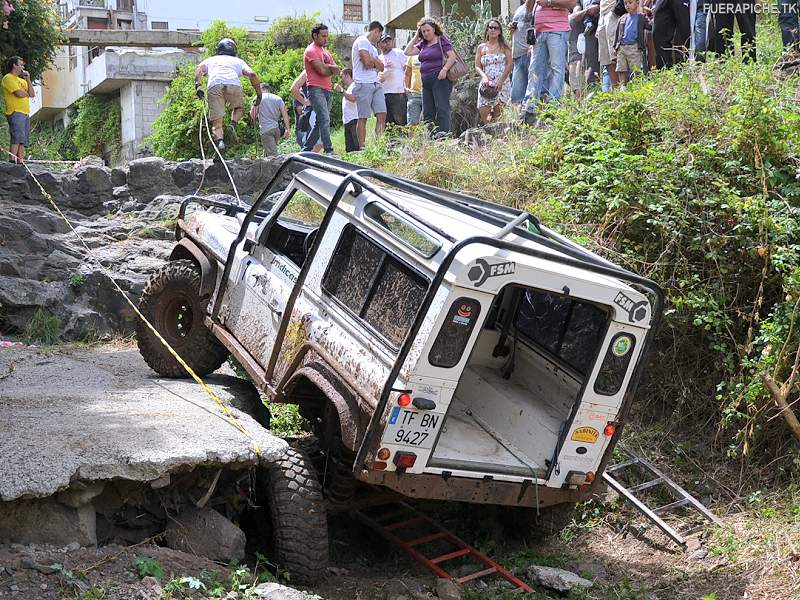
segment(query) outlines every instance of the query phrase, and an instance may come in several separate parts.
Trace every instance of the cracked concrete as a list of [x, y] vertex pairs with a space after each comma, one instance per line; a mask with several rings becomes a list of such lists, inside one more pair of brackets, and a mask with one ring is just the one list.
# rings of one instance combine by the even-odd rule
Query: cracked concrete
[[251, 415], [261, 405], [256, 391], [249, 383], [228, 375], [214, 374], [205, 380], [223, 402], [232, 407], [232, 412], [260, 447], [261, 457], [255, 453], [253, 442], [227, 421], [218, 405], [192, 380], [163, 379], [148, 369], [134, 345], [60, 349], [0, 348], [0, 500], [9, 501], [21, 498], [47, 497], [69, 486], [70, 482], [119, 479], [152, 482], [171, 472], [187, 471], [196, 467], [229, 465], [236, 468], [272, 462], [284, 453], [288, 444], [262, 427]]

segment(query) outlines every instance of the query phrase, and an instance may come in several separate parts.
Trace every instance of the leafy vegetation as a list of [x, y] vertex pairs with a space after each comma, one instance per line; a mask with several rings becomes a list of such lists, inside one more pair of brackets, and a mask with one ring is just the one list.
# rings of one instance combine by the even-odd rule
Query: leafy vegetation
[[165, 568], [158, 560], [147, 557], [142, 557], [136, 560], [135, 565], [138, 574], [140, 578], [148, 577], [152, 577], [162, 582], [167, 576]]
[[29, 344], [54, 345], [60, 341], [62, 326], [60, 319], [51, 313], [46, 308], [38, 307], [23, 331], [22, 339]]
[[79, 100], [77, 114], [74, 119], [74, 126], [73, 141], [80, 156], [86, 156], [91, 154], [102, 156], [108, 151], [114, 158], [118, 155], [121, 143], [121, 111], [119, 101], [113, 98], [107, 100], [91, 95], [86, 95]]
[[5, 65], [5, 61], [12, 56], [19, 55], [26, 61], [26, 67], [34, 80], [47, 68], [52, 64], [56, 49], [62, 38], [59, 16], [56, 11], [54, 3], [47, 0], [26, 0], [13, 2], [15, 9], [8, 18], [8, 29], [3, 29], [6, 19], [0, 10], [0, 64]]

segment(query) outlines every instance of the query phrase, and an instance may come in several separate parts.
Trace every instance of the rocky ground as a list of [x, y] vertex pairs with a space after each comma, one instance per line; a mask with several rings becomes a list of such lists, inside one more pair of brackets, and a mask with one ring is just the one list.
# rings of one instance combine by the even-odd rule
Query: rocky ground
[[[22, 166], [0, 161], [0, 330], [23, 332], [39, 308], [58, 319], [61, 337], [69, 340], [105, 337], [134, 329], [135, 317], [123, 298], [112, 289], [109, 274], [132, 299], [137, 300], [147, 278], [167, 257], [174, 240], [174, 225], [179, 206], [185, 197], [197, 193], [212, 198], [232, 200], [234, 191], [221, 164], [195, 160], [172, 164], [159, 158], [139, 159], [122, 168], [109, 169], [91, 157], [75, 169], [68, 171], [48, 171], [32, 166], [34, 175], [86, 242], [91, 252], [81, 245], [66, 223], [51, 207], [36, 182]], [[280, 164], [280, 159], [230, 162], [230, 167], [242, 201], [247, 202], [260, 193]]]

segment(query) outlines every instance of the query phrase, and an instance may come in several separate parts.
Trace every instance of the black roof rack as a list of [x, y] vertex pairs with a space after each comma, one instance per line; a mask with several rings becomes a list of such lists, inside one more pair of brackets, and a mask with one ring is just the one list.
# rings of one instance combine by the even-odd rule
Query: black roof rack
[[[537, 231], [532, 231], [523, 227], [513, 227], [514, 234], [576, 259], [618, 271], [621, 274], [639, 276], [617, 265], [562, 236], [543, 225], [537, 218], [526, 211], [498, 204], [465, 194], [446, 190], [398, 176], [366, 168], [334, 157], [308, 152], [301, 152], [289, 158], [289, 162], [302, 157], [304, 164], [343, 175], [354, 173], [380, 181], [397, 189], [420, 196], [434, 203], [459, 211], [504, 230], [515, 221], [522, 226], [526, 221], [533, 224]], [[435, 231], [439, 232], [438, 228], [421, 217], [406, 209], [376, 190], [369, 190], [412, 216], [418, 221]], [[445, 239], [455, 242], [451, 236], [444, 234]], [[305, 161], [310, 161], [318, 164], [310, 164]], [[527, 219], [519, 218], [527, 215]]]

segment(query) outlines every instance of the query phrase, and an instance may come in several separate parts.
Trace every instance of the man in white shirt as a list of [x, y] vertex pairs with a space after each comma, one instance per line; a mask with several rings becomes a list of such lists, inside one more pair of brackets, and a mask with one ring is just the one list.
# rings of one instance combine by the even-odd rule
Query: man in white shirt
[[407, 60], [405, 53], [394, 47], [394, 41], [392, 35], [385, 34], [380, 38], [379, 47], [382, 53], [381, 60], [384, 66], [384, 70], [379, 76], [383, 89], [387, 111], [386, 122], [403, 126], [407, 125], [407, 98], [405, 93], [404, 76], [404, 70]]
[[223, 126], [226, 104], [232, 108], [231, 123], [228, 128], [229, 142], [238, 143], [236, 128], [244, 112], [244, 97], [240, 77], [244, 76], [248, 78], [256, 91], [255, 105], [260, 104], [262, 96], [259, 78], [247, 63], [239, 58], [235, 41], [225, 37], [217, 45], [215, 55], [204, 60], [198, 65], [195, 75], [195, 87], [197, 96], [202, 100], [204, 96], [201, 83], [203, 75], [208, 74], [208, 94], [209, 116], [212, 122], [212, 131], [216, 146], [221, 153], [225, 147], [223, 140], [224, 134]]
[[355, 96], [358, 109], [358, 122], [357, 129], [360, 149], [364, 147], [366, 135], [366, 123], [368, 118], [374, 114], [376, 118], [375, 132], [376, 136], [381, 134], [385, 128], [386, 116], [386, 105], [383, 90], [377, 75], [384, 70], [384, 66], [378, 55], [376, 45], [383, 31], [383, 26], [378, 21], [372, 21], [368, 27], [368, 32], [358, 37], [353, 44], [351, 57], [352, 61], [353, 79], [355, 84], [353, 92]]

